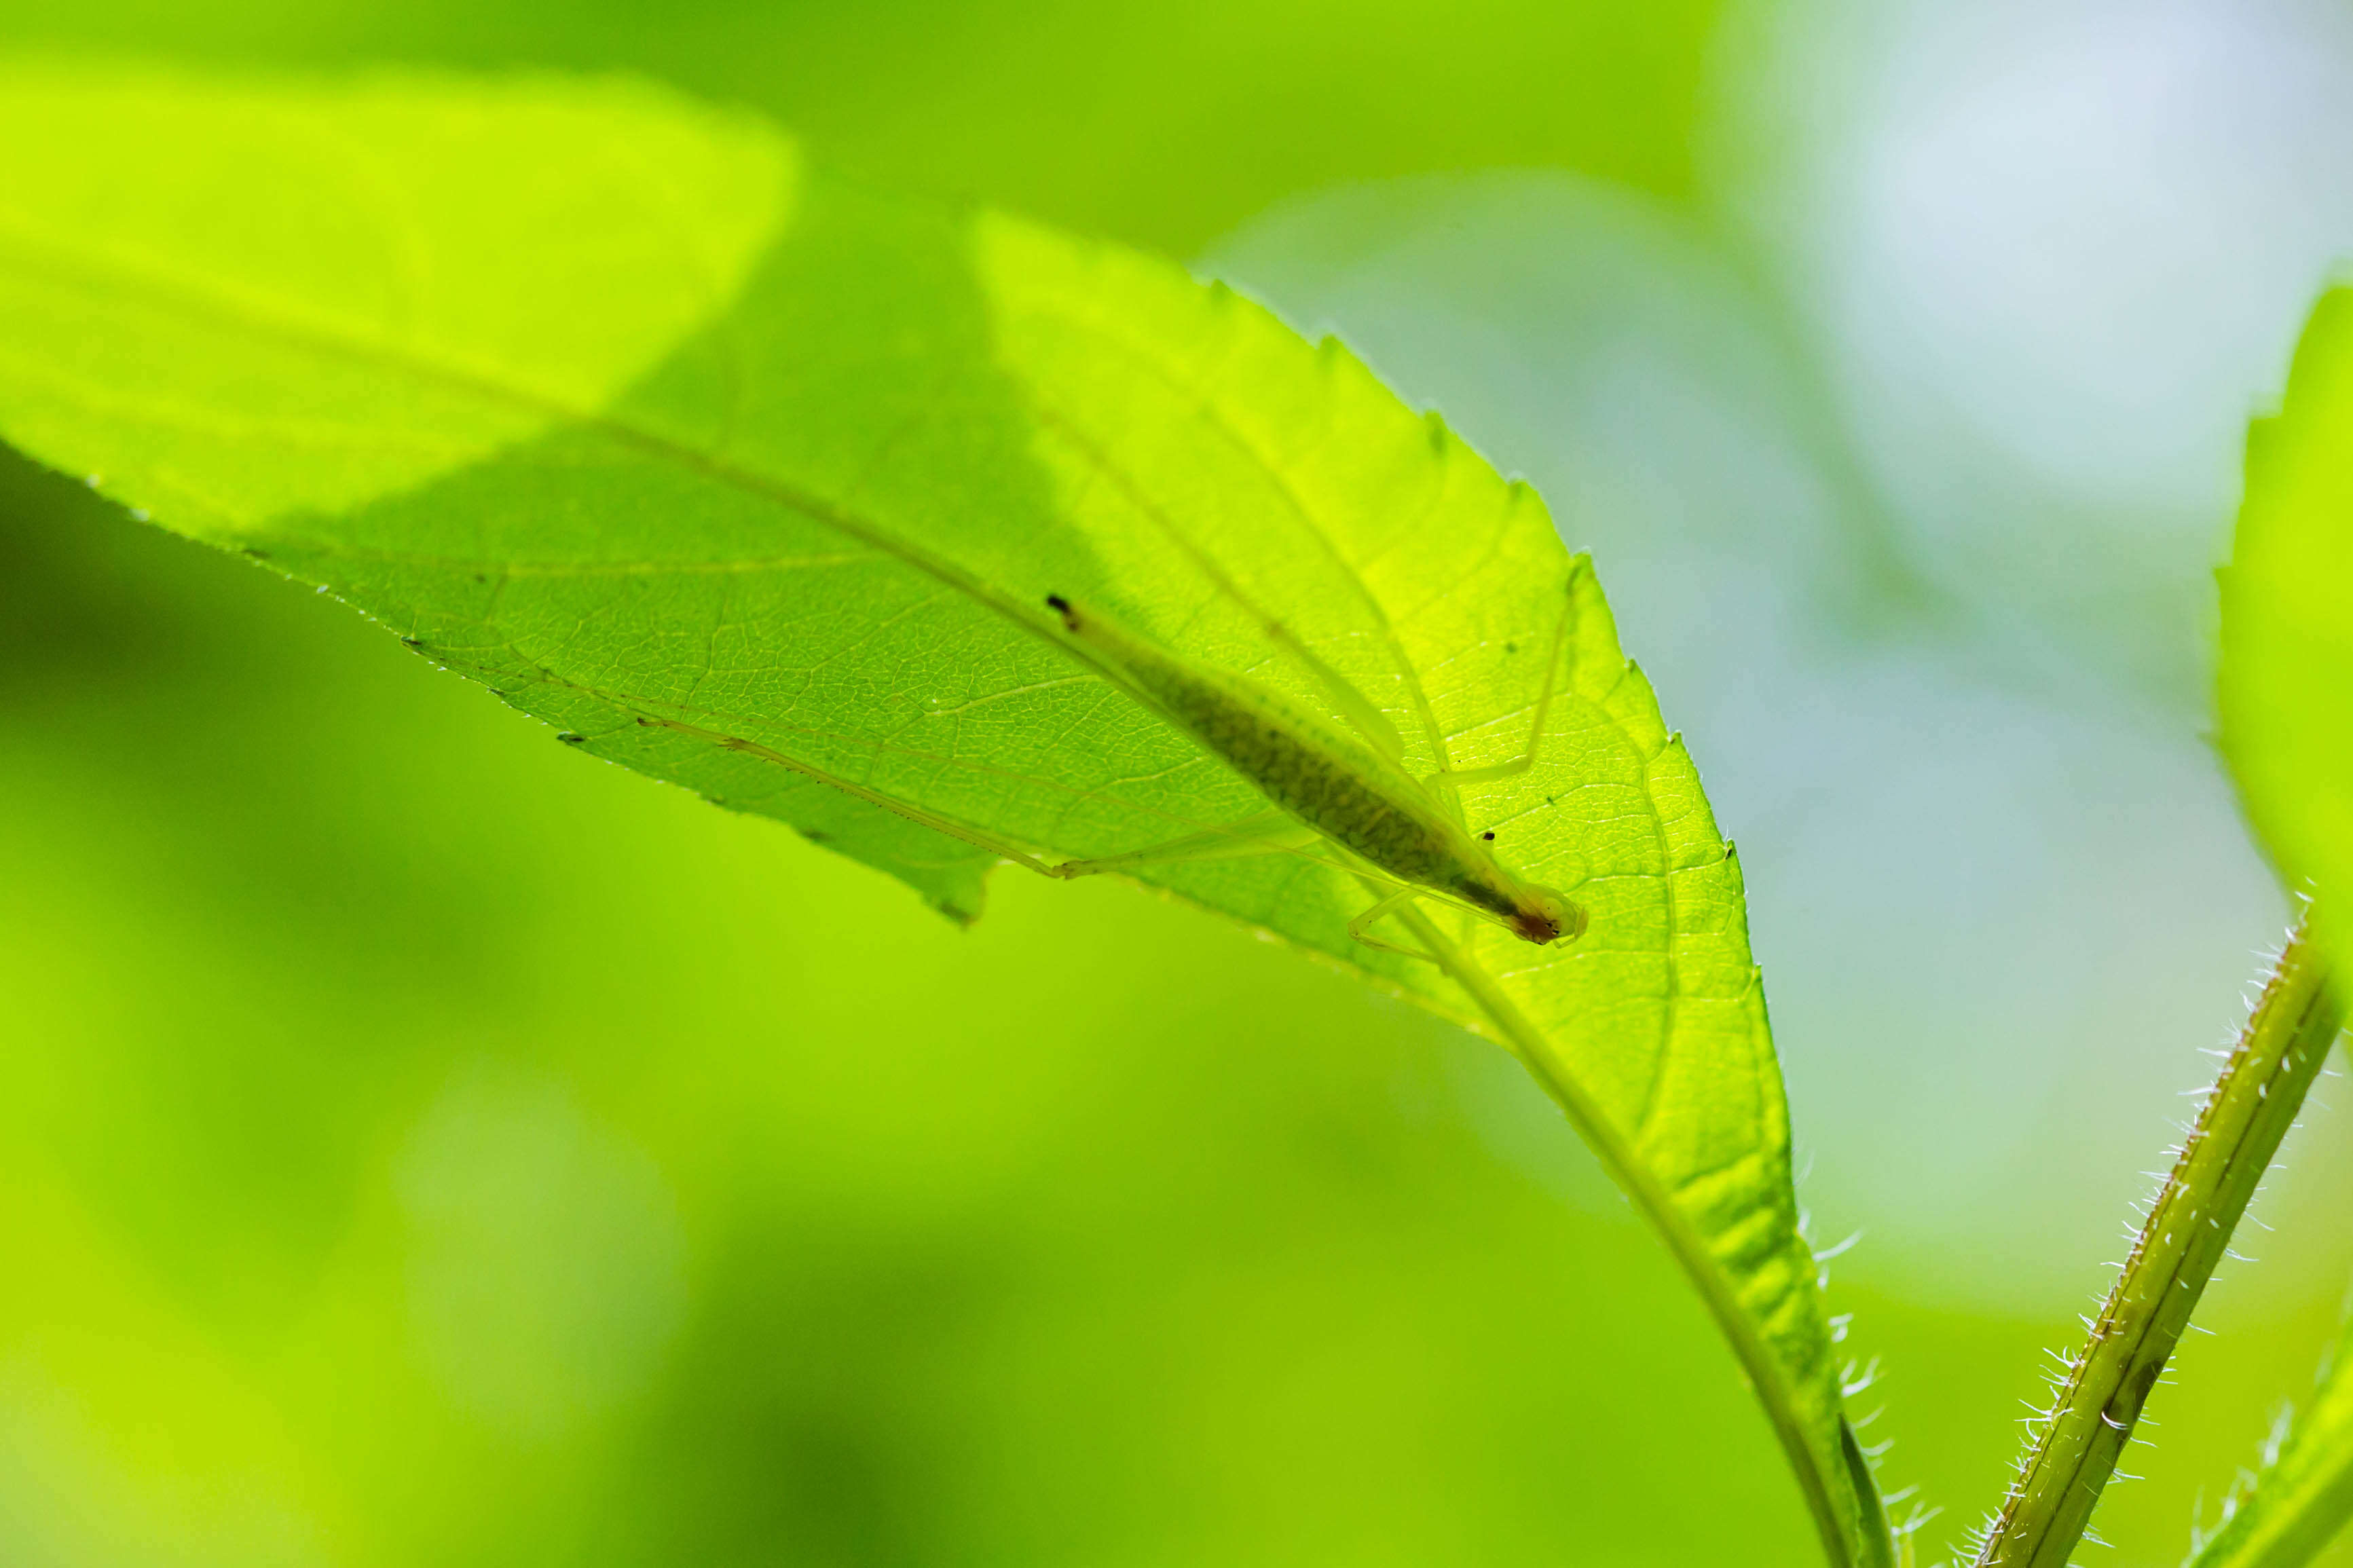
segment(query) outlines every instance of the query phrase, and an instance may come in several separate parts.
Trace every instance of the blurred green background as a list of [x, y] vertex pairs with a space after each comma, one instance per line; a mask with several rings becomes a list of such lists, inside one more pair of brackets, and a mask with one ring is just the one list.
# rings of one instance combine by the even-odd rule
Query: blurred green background
[[[785, 832], [586, 760], [353, 617], [243, 563], [142, 529], [70, 483], [0, 455], [0, 1563], [32, 1564], [596, 1563], [972, 1564], [1805, 1563], [1811, 1533], [1734, 1367], [1656, 1247], [1501, 1054], [1211, 920], [1123, 887], [1003, 879], [970, 932]], [[1831, 1282], [1859, 1359], [1883, 1361], [1887, 1484], [1922, 1487], [1931, 1557], [1998, 1494], [2047, 1347], [2071, 1342], [2183, 1106], [2286, 915], [2206, 745], [2210, 568], [2224, 551], [2244, 418], [2275, 394], [2303, 310], [2353, 237], [2353, 22], [2317, 2], [1600, 4], [797, 5], [239, 0], [3, 2], [0, 43], [250, 65], [627, 68], [771, 111], [834, 163], [892, 187], [986, 200], [1183, 257], [1356, 346], [1402, 390], [1546, 490], [1571, 545], [1588, 546], [1746, 862], [1820, 1241], [1863, 1231]], [[2316, 1362], [2352, 1268], [2353, 1126], [2316, 1107], [2257, 1211], [2276, 1228], [2223, 1277], [2100, 1527], [2126, 1563], [2170, 1563]]]

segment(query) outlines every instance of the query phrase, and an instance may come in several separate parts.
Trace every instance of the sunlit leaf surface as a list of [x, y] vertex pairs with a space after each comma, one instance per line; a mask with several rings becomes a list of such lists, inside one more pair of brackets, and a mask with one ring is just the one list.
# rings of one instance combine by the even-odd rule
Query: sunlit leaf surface
[[[1253, 304], [1157, 261], [1001, 217], [909, 206], [802, 169], [789, 144], [763, 127], [627, 84], [385, 79], [331, 89], [24, 69], [0, 81], [11, 177], [0, 198], [0, 434], [165, 526], [248, 553], [343, 598], [591, 752], [794, 826], [972, 919], [1001, 844], [1049, 859], [1125, 854], [1264, 810], [1252, 785], [1074, 659], [1055, 638], [1044, 596], [1068, 594], [1192, 661], [1245, 673], [1339, 721], [1318, 661], [1384, 710], [1418, 775], [1515, 757], [1548, 680], [1559, 689], [1530, 771], [1463, 792], [1468, 821], [1520, 875], [1567, 890], [1592, 922], [1575, 944], [1542, 950], [1449, 910], [1432, 916], [1445, 966], [1366, 948], [1345, 928], [1370, 899], [1360, 879], [1323, 860], [1282, 851], [1143, 868], [1139, 877], [1340, 963], [1503, 1040], [1532, 1063], [1668, 1237], [1755, 1379], [1836, 1556], [1858, 1550], [1828, 1333], [1791, 1194], [1787, 1116], [1732, 856], [1641, 674], [1624, 659], [1593, 574], [1564, 551], [1539, 499], [1399, 402], [1335, 343], [1310, 347]], [[1271, 617], [1314, 658], [1273, 645]]]

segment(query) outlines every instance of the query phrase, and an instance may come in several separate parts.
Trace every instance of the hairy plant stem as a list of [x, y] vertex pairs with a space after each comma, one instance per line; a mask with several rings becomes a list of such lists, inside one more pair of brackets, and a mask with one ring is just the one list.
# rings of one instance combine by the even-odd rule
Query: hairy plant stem
[[1977, 1560], [1979, 1568], [2062, 1568], [2078, 1543], [2139, 1416], [2252, 1196], [2327, 1056], [2343, 1017], [2308, 916], [2289, 942], [2180, 1148], [2119, 1276], [2007, 1495]]

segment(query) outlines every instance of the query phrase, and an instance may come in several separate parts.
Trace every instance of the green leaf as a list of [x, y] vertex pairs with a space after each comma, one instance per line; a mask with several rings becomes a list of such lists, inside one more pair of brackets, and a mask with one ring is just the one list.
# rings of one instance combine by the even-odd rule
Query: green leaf
[[2325, 1365], [2312, 1404], [2289, 1427], [2284, 1417], [2266, 1446], [2259, 1471], [2232, 1493], [2216, 1531], [2194, 1542], [2188, 1568], [2295, 1568], [2319, 1554], [2353, 1514], [2353, 1323], [2348, 1323]]
[[[2305, 329], [2280, 414], [2255, 421], [2249, 434], [2245, 491], [2230, 564], [2221, 574], [2221, 739], [2251, 819], [2289, 884], [2319, 893], [2314, 917], [2338, 975], [2353, 972], [2353, 933], [2337, 915], [2353, 886], [2353, 289], [2326, 295]], [[2256, 1478], [2227, 1503], [2223, 1524], [2192, 1550], [2195, 1568], [2290, 1568], [2317, 1554], [2353, 1512], [2353, 1330], [2333, 1355], [2316, 1401], [2283, 1448], [2275, 1441]]]
[[999, 216], [910, 206], [802, 170], [788, 144], [759, 125], [620, 82], [375, 80], [326, 88], [26, 68], [0, 78], [0, 142], [15, 151], [0, 217], [0, 435], [175, 530], [246, 552], [346, 600], [597, 755], [788, 823], [970, 919], [1000, 847], [1049, 859], [1122, 854], [1263, 811], [1258, 791], [1069, 654], [1042, 601], [1066, 593], [1187, 659], [1248, 674], [1339, 722], [1330, 670], [1388, 714], [1418, 774], [1514, 758], [1548, 680], [1559, 689], [1535, 768], [1464, 792], [1467, 814], [1516, 872], [1570, 891], [1592, 922], [1573, 946], [1536, 950], [1493, 925], [1409, 915], [1440, 964], [1366, 948], [1345, 929], [1371, 896], [1334, 864], [1285, 852], [1159, 866], [1138, 877], [1339, 963], [1506, 1044], [1546, 1086], [1660, 1230], [1723, 1326], [1794, 1465], [1832, 1562], [1876, 1560], [1843, 1447], [1831, 1342], [1791, 1192], [1787, 1115], [1733, 856], [1584, 563], [1565, 552], [1539, 499], [1399, 402], [1335, 342], [1310, 347], [1255, 305], [1158, 261]]
[[[2337, 891], [2321, 908], [2343, 907], [2353, 886], [2353, 291], [2339, 289], [2324, 298], [2305, 330], [2281, 414], [2254, 422], [2249, 436], [2245, 492], [2231, 563], [2221, 575], [2221, 740], [2250, 816], [2290, 884]], [[2353, 952], [2341, 931], [2331, 947], [2341, 971]]]

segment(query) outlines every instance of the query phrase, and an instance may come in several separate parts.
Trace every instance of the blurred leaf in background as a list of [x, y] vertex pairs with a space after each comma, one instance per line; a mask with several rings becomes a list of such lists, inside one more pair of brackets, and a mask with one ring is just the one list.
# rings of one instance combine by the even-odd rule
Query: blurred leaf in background
[[2308, 1398], [2280, 1409], [2254, 1471], [2241, 1470], [2222, 1502], [2215, 1524], [2196, 1536], [2189, 1568], [2277, 1568], [2310, 1561], [2329, 1546], [2353, 1510], [2353, 1325], [2332, 1347]]
[[[2250, 814], [2291, 883], [2318, 889], [2324, 931], [2342, 922], [2340, 889], [2353, 889], [2353, 292], [2339, 289], [2325, 299], [2306, 330], [2284, 405], [2275, 416], [2257, 421], [2249, 437], [2247, 495], [2223, 584], [2221, 689], [2222, 740], [2247, 800]], [[2339, 952], [2353, 955], [2345, 931], [2339, 931]]]
[[[2343, 972], [2353, 952], [2344, 917], [2345, 889], [2353, 888], [2353, 293], [2340, 287], [2325, 296], [2305, 327], [2282, 407], [2254, 421], [2248, 436], [2245, 493], [2228, 564], [2221, 574], [2220, 738], [2251, 817], [2288, 884], [2313, 899], [2313, 921]], [[2306, 1408], [2283, 1406], [2263, 1446], [2259, 1468], [2235, 1479], [2212, 1531], [2200, 1535], [2195, 1568], [2284, 1568], [2308, 1561], [2332, 1542], [2353, 1508], [2353, 1329], [2332, 1345]]]
[[691, 0], [654, 14], [617, 0], [308, 4], [308, 0], [205, 0], [192, 6], [116, 0], [67, 11], [28, 0], [0, 5], [0, 35], [11, 42], [217, 60], [314, 65], [390, 60], [475, 67], [543, 66], [643, 71], [702, 95], [763, 109], [807, 140], [816, 159], [902, 191], [985, 199], [1032, 216], [1183, 256], [1282, 194], [1343, 179], [1495, 164], [1574, 166], [1672, 196], [1693, 189], [1694, 127], [1719, 0], [1668, 0], [1648, 7], [1478, 0], [1438, 13], [1398, 0], [1306, 0], [1178, 5], [889, 0], [856, 6]]

